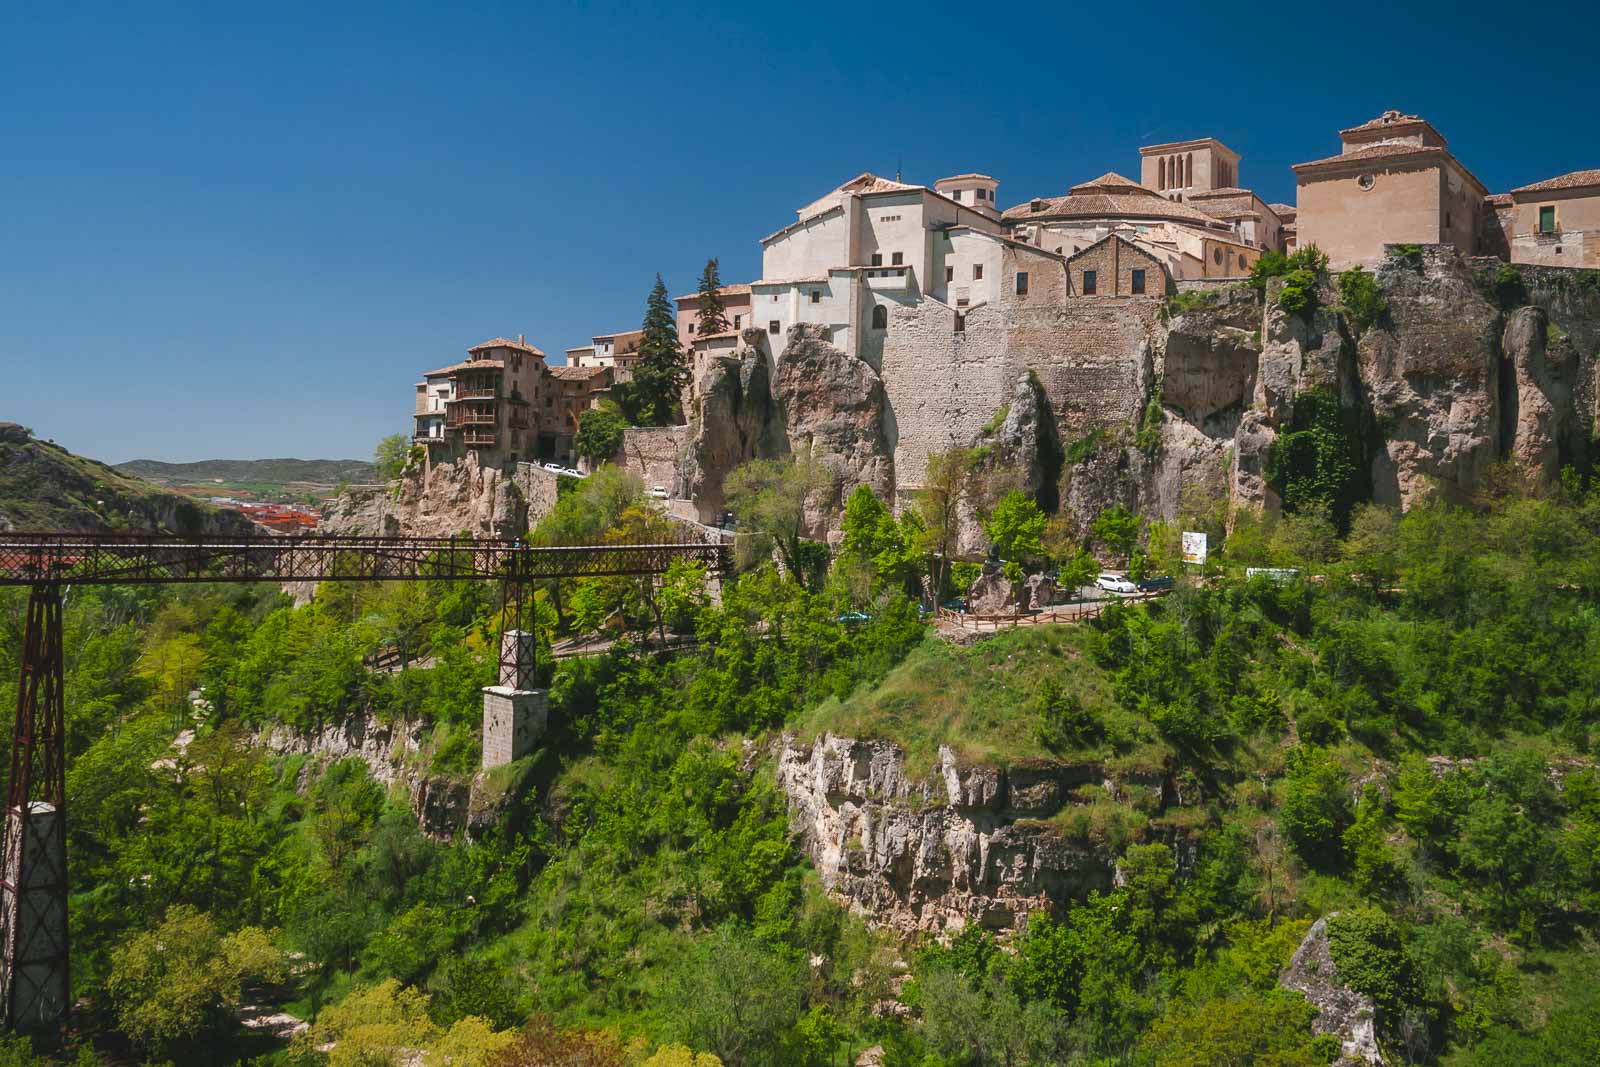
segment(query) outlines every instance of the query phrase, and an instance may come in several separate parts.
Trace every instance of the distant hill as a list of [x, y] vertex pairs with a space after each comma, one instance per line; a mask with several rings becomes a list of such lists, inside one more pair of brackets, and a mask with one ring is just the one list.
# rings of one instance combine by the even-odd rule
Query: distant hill
[[187, 463], [173, 463], [144, 459], [138, 459], [115, 465], [117, 470], [163, 485], [201, 485], [205, 484], [282, 486], [294, 483], [308, 483], [333, 486], [342, 483], [371, 483], [379, 480], [373, 463], [360, 460], [345, 460], [276, 458], [253, 460], [214, 459]]
[[66, 531], [71, 532], [144, 532], [245, 534], [255, 531], [254, 524], [238, 513], [215, 508], [99, 462], [72, 454], [61, 446], [34, 438], [26, 428], [14, 423], [0, 422], [0, 532]]

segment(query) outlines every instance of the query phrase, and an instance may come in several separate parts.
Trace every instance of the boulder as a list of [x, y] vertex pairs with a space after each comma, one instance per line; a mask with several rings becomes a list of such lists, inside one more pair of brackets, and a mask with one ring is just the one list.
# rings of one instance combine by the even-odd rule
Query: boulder
[[1050, 576], [1043, 574], [1029, 575], [1023, 584], [1023, 589], [1020, 601], [1024, 610], [1039, 610], [1055, 602], [1058, 590], [1055, 582]]
[[1511, 434], [1511, 454], [1523, 470], [1547, 485], [1559, 475], [1563, 447], [1573, 420], [1573, 389], [1566, 377], [1570, 370], [1566, 346], [1556, 331], [1556, 344], [1551, 347], [1552, 331], [1549, 317], [1543, 309], [1529, 306], [1511, 313], [1501, 344], [1514, 379], [1514, 389], [1508, 392], [1505, 422]]
[[1021, 608], [1020, 591], [1018, 584], [1013, 582], [999, 568], [980, 575], [967, 592], [967, 609], [970, 613], [987, 615], [1013, 613]]
[[729, 471], [751, 459], [772, 457], [784, 451], [779, 417], [771, 389], [768, 360], [760, 348], [758, 340], [735, 355], [714, 358], [707, 362], [693, 388], [697, 403], [692, 405], [688, 445], [681, 475], [681, 494], [695, 502], [702, 521], [714, 521], [725, 508], [723, 480]]
[[1376, 1039], [1374, 1005], [1372, 999], [1342, 984], [1330, 953], [1326, 924], [1335, 913], [1318, 920], [1307, 933], [1279, 982], [1285, 988], [1301, 992], [1318, 1011], [1312, 1027], [1315, 1033], [1336, 1035], [1341, 1044], [1341, 1064], [1385, 1064]]

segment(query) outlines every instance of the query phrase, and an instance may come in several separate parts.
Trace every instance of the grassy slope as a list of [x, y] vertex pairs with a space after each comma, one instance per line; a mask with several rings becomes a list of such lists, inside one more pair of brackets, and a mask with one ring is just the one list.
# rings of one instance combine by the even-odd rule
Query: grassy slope
[[34, 439], [26, 441], [0, 440], [0, 527], [24, 531], [55, 530], [87, 531], [148, 529], [158, 524], [150, 517], [163, 514], [191, 517], [196, 523], [221, 522], [246, 524], [244, 519], [219, 519], [215, 508], [166, 491], [153, 484], [86, 457], [75, 455], [58, 445]]
[[[931, 636], [878, 686], [856, 692], [843, 702], [831, 698], [802, 715], [795, 727], [808, 738], [828, 731], [851, 737], [894, 740], [906, 749], [911, 772], [924, 774], [935, 765], [940, 745], [950, 745], [960, 761], [1004, 766], [1032, 759], [1053, 758], [1036, 737], [1040, 718], [1036, 696], [1043, 681], [1052, 679], [1106, 724], [1108, 735], [1138, 742], [1148, 729], [1142, 720], [1115, 707], [1108, 676], [1083, 652], [1090, 632], [1078, 626], [1062, 625], [1020, 628], [983, 639], [964, 649]], [[1081, 752], [1054, 756], [1106, 758], [1114, 754], [1111, 742]]]

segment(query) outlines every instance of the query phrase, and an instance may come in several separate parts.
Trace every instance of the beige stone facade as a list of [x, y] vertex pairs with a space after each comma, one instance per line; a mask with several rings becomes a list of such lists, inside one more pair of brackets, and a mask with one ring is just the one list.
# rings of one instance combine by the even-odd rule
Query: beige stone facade
[[1524, 186], [1492, 199], [1499, 240], [1511, 262], [1543, 266], [1600, 268], [1600, 169], [1580, 171]]
[[1067, 259], [1070, 295], [1084, 298], [1165, 297], [1171, 285], [1170, 277], [1160, 260], [1129, 241], [1115, 235], [1111, 235]]
[[534, 458], [539, 452], [537, 409], [548, 398], [546, 366], [542, 352], [522, 339], [496, 338], [470, 348], [468, 360], [428, 372], [416, 386], [414, 441], [428, 447], [431, 460], [455, 461], [470, 451], [513, 463]]

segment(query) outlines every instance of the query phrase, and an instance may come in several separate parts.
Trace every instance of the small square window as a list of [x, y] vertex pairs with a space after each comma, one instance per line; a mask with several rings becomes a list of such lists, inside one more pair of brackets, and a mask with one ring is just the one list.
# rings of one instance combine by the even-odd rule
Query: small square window
[[896, 266], [903, 265], [904, 260], [902, 252], [893, 252], [892, 257], [891, 264]]
[[961, 297], [956, 300], [955, 303], [957, 307], [965, 307], [969, 305], [969, 299], [965, 297]]
[[688, 333], [692, 336], [695, 332], [696, 328], [696, 324], [693, 322], [688, 323]]
[[771, 320], [769, 323], [769, 334], [775, 335], [780, 332], [780, 324], [779, 320]]
[[1540, 206], [1538, 217], [1538, 228], [1540, 234], [1553, 234], [1556, 229], [1556, 208], [1552, 206]]
[[986, 200], [988, 197], [988, 191], [984, 189], [980, 188], [975, 191], [975, 196], [977, 200]]
[[735, 315], [733, 321], [733, 325], [735, 329], [741, 328], [742, 322], [742, 315]]
[[974, 264], [973, 269], [973, 280], [981, 280], [983, 277], [983, 264]]
[[870, 265], [875, 266], [882, 266], [882, 253], [872, 253], [870, 261]]
[[957, 202], [960, 202], [962, 198], [962, 194], [961, 190], [953, 190], [951, 196], [952, 199]]
[[945, 274], [947, 283], [953, 281], [954, 274], [954, 270], [953, 266], [947, 266]]
[[953, 331], [957, 333], [964, 333], [965, 315], [957, 313], [954, 319]]
[[1082, 273], [1082, 292], [1086, 295], [1094, 295], [1097, 291], [1097, 272], [1094, 270], [1084, 270]]
[[1133, 269], [1131, 272], [1131, 292], [1135, 295], [1141, 295], [1145, 293], [1146, 289], [1146, 274], [1144, 269]]
[[820, 303], [821, 294], [820, 290], [810, 290], [810, 302], [814, 304]]
[[1016, 275], [1016, 292], [1019, 296], [1028, 294], [1029, 280], [1028, 271], [1018, 271]]

